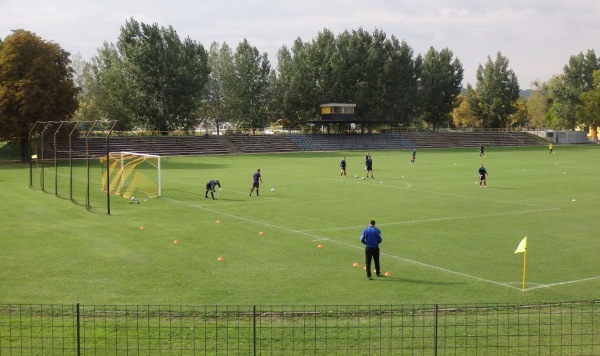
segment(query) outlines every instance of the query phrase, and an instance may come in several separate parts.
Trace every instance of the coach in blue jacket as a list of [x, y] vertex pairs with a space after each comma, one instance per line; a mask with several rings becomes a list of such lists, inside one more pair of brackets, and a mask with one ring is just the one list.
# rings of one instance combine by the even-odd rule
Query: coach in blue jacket
[[363, 230], [360, 240], [365, 246], [366, 268], [367, 277], [370, 281], [372, 279], [371, 274], [371, 261], [373, 258], [375, 265], [375, 271], [377, 276], [380, 276], [380, 252], [379, 245], [382, 241], [381, 231], [375, 227], [376, 222], [372, 219], [369, 226]]

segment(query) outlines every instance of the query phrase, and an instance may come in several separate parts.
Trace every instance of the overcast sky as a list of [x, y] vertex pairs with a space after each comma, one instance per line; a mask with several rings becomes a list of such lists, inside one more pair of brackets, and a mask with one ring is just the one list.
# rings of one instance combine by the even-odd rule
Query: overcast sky
[[297, 37], [306, 42], [313, 40], [325, 27], [337, 35], [345, 30], [363, 29], [371, 33], [378, 28], [389, 37], [393, 36], [406, 41], [416, 54], [425, 54], [431, 46], [438, 50], [449, 48], [462, 63], [464, 70], [464, 87], [468, 83], [475, 85], [476, 67], [486, 62], [489, 55], [494, 59], [498, 51], [508, 58], [510, 67], [516, 74], [522, 89], [528, 89], [534, 80], [548, 81], [553, 75], [560, 74], [569, 57], [591, 49], [600, 56], [600, 0], [494, 0], [416, 0], [412, 1], [392, 0], [320, 0], [281, 1], [253, 0], [142, 1], [116, 0], [93, 1], [89, 0], [0, 0], [0, 37], [5, 38], [14, 29], [24, 29], [35, 33], [45, 40], [56, 42], [73, 55], [79, 53], [85, 61], [91, 59], [104, 42], [116, 43], [122, 26], [132, 17], [139, 22], [174, 28], [182, 40], [188, 37], [200, 43], [208, 50], [212, 42], [227, 42], [233, 49], [245, 38], [261, 52], [267, 52], [274, 67], [276, 51], [284, 45], [290, 47]]

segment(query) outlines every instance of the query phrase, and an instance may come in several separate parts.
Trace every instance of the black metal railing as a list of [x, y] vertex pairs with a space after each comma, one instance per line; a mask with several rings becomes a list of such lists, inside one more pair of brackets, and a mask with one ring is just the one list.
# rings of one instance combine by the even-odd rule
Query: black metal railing
[[403, 305], [233, 306], [166, 306], [156, 305], [140, 306], [118, 305], [0, 305], [0, 355], [129, 355], [179, 354], [238, 355], [284, 355], [288, 354], [321, 355], [337, 354], [352, 355], [382, 354], [387, 355], [409, 354], [430, 355], [476, 355], [485, 354], [508, 355], [591, 355], [600, 354], [600, 301], [554, 303], [450, 305], [440, 304]]

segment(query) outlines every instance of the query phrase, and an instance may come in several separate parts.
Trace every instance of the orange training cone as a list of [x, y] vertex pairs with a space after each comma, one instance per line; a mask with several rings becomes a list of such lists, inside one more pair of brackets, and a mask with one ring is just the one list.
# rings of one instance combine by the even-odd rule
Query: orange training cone
[[391, 273], [389, 272], [385, 272], [384, 276], [389, 277], [391, 276]]
[[140, 226], [139, 230], [140, 228], [140, 230], [144, 230], [144, 226]]
[[322, 244], [318, 244], [317, 247], [319, 248], [323, 248], [323, 245]]
[[173, 243], [175, 244], [179, 244], [179, 240], [174, 240]]
[[218, 260], [219, 261], [223, 261], [224, 259], [222, 256], [218, 257], [217, 261]]
[[222, 222], [220, 220], [216, 220], [216, 223], [219, 224]]
[[358, 267], [359, 265], [359, 263], [358, 262], [354, 262], [353, 265], [353, 267]]

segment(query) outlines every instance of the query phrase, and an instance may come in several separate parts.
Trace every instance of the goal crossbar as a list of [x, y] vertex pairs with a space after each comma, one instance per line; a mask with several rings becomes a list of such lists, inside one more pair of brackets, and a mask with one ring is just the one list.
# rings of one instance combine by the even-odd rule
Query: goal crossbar
[[[143, 195], [147, 197], [160, 197], [162, 193], [161, 171], [160, 156], [156, 155], [139, 153], [135, 152], [121, 151], [123, 152], [109, 152], [108, 161], [101, 163], [106, 164], [102, 179], [102, 189], [109, 189], [111, 194], [119, 195], [128, 198], [138, 195]], [[106, 161], [106, 156], [102, 158]]]

